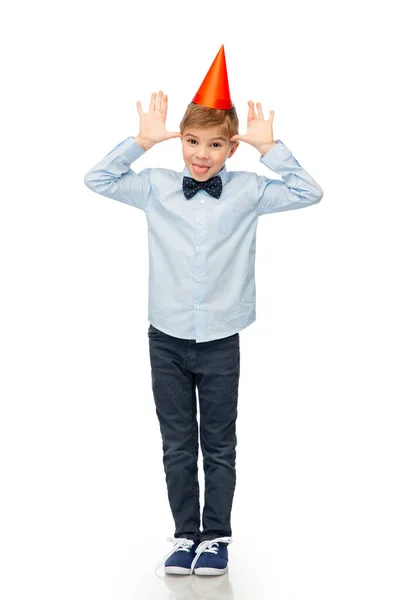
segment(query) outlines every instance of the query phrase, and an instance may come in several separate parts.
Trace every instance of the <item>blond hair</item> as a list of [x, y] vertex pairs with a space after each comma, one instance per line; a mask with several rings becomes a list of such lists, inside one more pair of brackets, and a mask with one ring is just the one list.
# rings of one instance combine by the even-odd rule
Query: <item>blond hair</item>
[[[195, 127], [208, 128], [220, 126], [223, 134], [228, 136], [229, 141], [230, 137], [238, 134], [239, 122], [234, 104], [232, 109], [226, 110], [202, 106], [191, 102], [188, 106], [180, 124], [180, 133], [182, 133], [191, 126]], [[229, 142], [233, 144], [237, 142]]]

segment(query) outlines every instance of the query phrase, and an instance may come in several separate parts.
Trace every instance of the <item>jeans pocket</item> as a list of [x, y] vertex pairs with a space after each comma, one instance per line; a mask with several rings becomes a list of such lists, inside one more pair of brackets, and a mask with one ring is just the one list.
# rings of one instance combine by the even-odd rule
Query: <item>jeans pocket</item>
[[153, 338], [161, 336], [163, 332], [162, 332], [156, 328], [151, 324], [150, 323], [148, 330], [148, 337]]

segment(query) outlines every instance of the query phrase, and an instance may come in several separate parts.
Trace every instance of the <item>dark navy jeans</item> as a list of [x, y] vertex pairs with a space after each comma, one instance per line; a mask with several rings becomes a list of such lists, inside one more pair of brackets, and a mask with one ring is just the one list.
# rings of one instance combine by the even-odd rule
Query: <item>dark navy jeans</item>
[[[163, 459], [169, 502], [175, 524], [175, 537], [182, 537], [202, 541], [224, 536], [231, 536], [231, 513], [236, 481], [236, 427], [240, 365], [239, 333], [220, 339], [204, 342], [174, 337], [159, 330], [150, 324], [148, 332], [153, 394], [162, 437]], [[203, 531], [200, 531], [200, 514], [198, 468], [199, 428], [205, 480], [205, 493], [202, 520]], [[198, 394], [200, 418], [200, 429], [197, 418], [196, 386]]]

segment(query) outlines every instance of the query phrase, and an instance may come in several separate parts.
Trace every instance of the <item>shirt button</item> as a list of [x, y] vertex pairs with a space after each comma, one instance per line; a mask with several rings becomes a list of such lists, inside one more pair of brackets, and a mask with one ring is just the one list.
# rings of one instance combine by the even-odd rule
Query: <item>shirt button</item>
[[203, 199], [201, 199], [200, 202], [202, 204], [204, 204], [205, 200]]

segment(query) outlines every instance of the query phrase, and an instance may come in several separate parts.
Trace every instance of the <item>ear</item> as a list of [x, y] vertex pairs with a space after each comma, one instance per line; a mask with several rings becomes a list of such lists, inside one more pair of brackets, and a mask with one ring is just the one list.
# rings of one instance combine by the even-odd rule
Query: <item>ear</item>
[[228, 159], [229, 158], [234, 154], [238, 147], [240, 142], [236, 142], [234, 146], [231, 149], [228, 155]]

